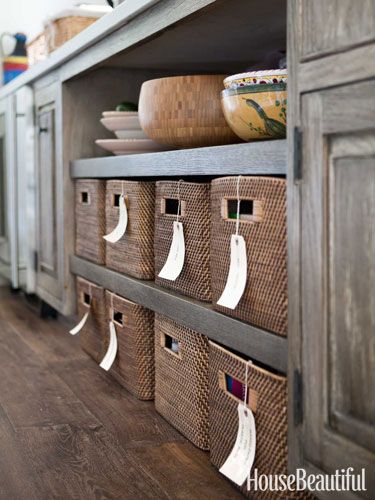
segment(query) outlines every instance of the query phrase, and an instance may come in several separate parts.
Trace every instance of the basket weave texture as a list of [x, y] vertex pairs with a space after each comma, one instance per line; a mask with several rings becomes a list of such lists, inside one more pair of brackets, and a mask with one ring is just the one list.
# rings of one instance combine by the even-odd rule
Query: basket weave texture
[[[99, 180], [85, 180], [76, 180], [75, 210], [76, 212], [76, 254], [98, 264], [105, 264], [105, 241], [103, 237], [105, 233], [105, 181]], [[87, 202], [84, 202], [83, 196], [87, 194]]]
[[[209, 449], [208, 426], [208, 340], [205, 336], [186, 328], [163, 316], [155, 314], [155, 406], [157, 411], [196, 446], [205, 450]], [[177, 354], [165, 347], [165, 336], [169, 336], [178, 341], [179, 345], [179, 353]]]
[[[118, 342], [118, 350], [116, 358], [111, 368], [111, 373], [120, 384], [141, 400], [152, 400], [154, 397], [154, 376], [155, 372], [154, 351], [154, 313], [143, 307], [106, 290], [106, 298], [108, 321], [114, 320]], [[122, 313], [122, 325], [114, 317], [113, 313]]]
[[196, 299], [204, 301], [211, 301], [210, 249], [210, 184], [180, 182], [181, 215], [179, 219], [183, 226], [185, 242], [185, 260], [183, 269], [179, 277], [174, 281], [159, 278], [158, 275], [167, 260], [173, 236], [173, 223], [177, 216], [163, 213], [164, 199], [178, 199], [178, 181], [157, 181], [156, 186], [155, 229], [155, 282], [160, 285], [169, 288]]
[[106, 242], [106, 266], [112, 269], [139, 279], [154, 279], [154, 254], [153, 250], [154, 240], [155, 185], [151, 182], [145, 182], [112, 180], [107, 182], [106, 189], [106, 233], [108, 234], [117, 226], [119, 215], [119, 208], [114, 205], [114, 196], [124, 194], [128, 212], [128, 225], [125, 233], [121, 239], [115, 243]]
[[78, 16], [67, 16], [55, 20], [47, 26], [45, 30], [48, 43], [48, 52], [52, 52], [96, 21], [98, 18]]
[[[256, 426], [256, 453], [253, 468], [258, 468], [258, 474], [280, 474], [287, 473], [287, 430], [286, 381], [284, 377], [278, 376], [252, 365], [248, 371], [248, 387], [250, 396], [249, 403], [250, 407], [257, 405], [254, 414]], [[237, 408], [239, 400], [225, 391], [220, 385], [220, 373], [229, 375], [245, 384], [246, 366], [246, 361], [210, 341], [209, 343], [210, 357], [209, 388], [210, 414], [210, 460], [217, 468], [221, 468], [229, 455], [235, 443], [238, 427], [238, 417]], [[251, 495], [246, 492], [246, 483], [241, 489], [249, 498], [278, 499], [277, 493], [265, 492], [251, 492]]]
[[75, 36], [90, 25], [97, 20], [97, 18], [77, 16], [69, 16], [57, 19], [48, 24], [43, 31], [27, 44], [27, 49], [29, 64], [32, 65], [45, 59], [49, 53], [56, 49]]
[[[96, 362], [100, 362], [104, 356], [108, 346], [105, 333], [106, 325], [106, 316], [105, 293], [103, 288], [82, 278], [77, 277], [77, 286], [78, 314], [81, 319], [89, 311], [89, 316], [79, 336], [82, 349], [93, 358]], [[84, 294], [90, 295], [91, 301], [91, 307], [84, 302]]]
[[287, 248], [286, 215], [286, 184], [284, 179], [257, 177], [241, 177], [239, 190], [240, 200], [253, 200], [253, 219], [244, 221], [240, 217], [239, 232], [245, 239], [247, 251], [247, 283], [245, 291], [235, 310], [216, 305], [225, 287], [230, 264], [230, 245], [231, 235], [235, 233], [236, 219], [227, 218], [225, 211], [226, 199], [237, 200], [237, 177], [226, 177], [213, 180], [211, 188], [212, 223], [211, 256], [211, 265], [213, 304], [215, 309], [286, 337], [287, 325]]

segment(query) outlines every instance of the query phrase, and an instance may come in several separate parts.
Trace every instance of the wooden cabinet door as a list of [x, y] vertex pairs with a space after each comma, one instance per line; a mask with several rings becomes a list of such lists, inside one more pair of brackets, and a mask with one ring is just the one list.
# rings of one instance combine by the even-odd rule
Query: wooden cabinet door
[[56, 152], [56, 86], [40, 90], [36, 95], [36, 104], [37, 174], [38, 178], [37, 205], [38, 248], [37, 253], [37, 292], [46, 301], [58, 309], [57, 301], [61, 300], [62, 290], [61, 255], [61, 247], [60, 240], [62, 228], [60, 222], [58, 206], [57, 164], [58, 160]]
[[[375, 488], [375, 220], [375, 81], [370, 81], [302, 95], [300, 112], [302, 136], [301, 231], [301, 355], [303, 422], [297, 429], [301, 450], [301, 462], [312, 469], [332, 473], [337, 469], [352, 467], [358, 473], [365, 467], [367, 492], [357, 493], [360, 498], [374, 498]], [[346, 498], [342, 492], [340, 498]]]
[[301, 17], [300, 21], [302, 38], [299, 49], [301, 59], [308, 59], [317, 57], [370, 42], [375, 40], [375, 2], [371, 0], [297, 0], [293, 8], [298, 9]]

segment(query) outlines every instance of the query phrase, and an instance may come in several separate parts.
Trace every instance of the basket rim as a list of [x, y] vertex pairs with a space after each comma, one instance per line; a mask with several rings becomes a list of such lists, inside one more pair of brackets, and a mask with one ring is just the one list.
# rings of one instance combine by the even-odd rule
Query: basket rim
[[[276, 374], [271, 371], [261, 367], [253, 363], [252, 362], [251, 368], [259, 372], [260, 373], [276, 380], [284, 382], [287, 378], [285, 376]], [[247, 361], [246, 359], [241, 357], [227, 349], [216, 343], [210, 340], [209, 341], [209, 345], [211, 345], [221, 351], [232, 356], [233, 357], [237, 360], [241, 362]]]
[[253, 85], [248, 85], [235, 88], [228, 88], [221, 91], [221, 98], [242, 94], [259, 93], [266, 92], [283, 91], [287, 91], [287, 83], [283, 82], [278, 83], [273, 83]]

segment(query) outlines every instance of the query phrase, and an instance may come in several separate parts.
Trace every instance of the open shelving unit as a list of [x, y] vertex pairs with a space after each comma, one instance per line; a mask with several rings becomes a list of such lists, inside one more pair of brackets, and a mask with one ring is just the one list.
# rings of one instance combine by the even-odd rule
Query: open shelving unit
[[71, 272], [96, 283], [105, 288], [156, 312], [167, 316], [185, 326], [204, 334], [209, 338], [245, 355], [282, 373], [286, 373], [287, 367], [287, 339], [225, 315], [214, 310], [210, 304], [194, 300], [161, 287], [152, 282], [135, 279], [119, 273], [76, 256], [71, 256]]
[[[73, 65], [68, 65], [63, 75], [64, 80], [74, 77], [70, 84], [72, 96], [86, 95], [94, 82], [103, 81], [102, 96], [106, 94], [108, 85], [112, 90], [108, 95], [124, 91], [124, 82], [138, 96], [143, 80], [180, 74], [232, 73], [245, 71], [248, 67], [259, 68], [268, 67], [268, 55], [286, 48], [286, 1], [272, 0], [268, 2], [241, 0], [234, 2], [226, 0], [197, 0], [193, 3], [167, 0], [157, 3], [147, 12], [105, 39], [100, 40], [90, 52], [90, 60], [83, 53]], [[94, 150], [83, 153], [83, 147], [71, 153], [70, 170], [71, 179], [145, 178], [154, 180], [166, 178], [211, 178], [234, 175], [287, 176], [287, 140], [268, 140], [243, 143], [236, 144], [121, 156], [99, 156]], [[187, 327], [200, 332], [211, 339], [280, 373], [287, 374], [287, 339], [215, 311], [212, 305], [194, 300], [161, 287], [150, 281], [138, 280], [75, 256], [70, 257], [70, 272], [90, 280], [128, 299], [166, 316]], [[84, 113], [90, 113], [89, 123], [99, 123], [98, 117], [104, 109], [104, 101], [93, 100], [89, 111], [82, 109]], [[102, 131], [101, 125], [85, 136], [84, 141], [92, 144]], [[74, 124], [74, 117], [67, 116], [67, 122]], [[71, 135], [81, 134], [81, 130], [74, 130]]]
[[[225, 315], [214, 310], [212, 305], [189, 298], [158, 286], [153, 282], [135, 279], [73, 255], [70, 262], [71, 272], [96, 283], [122, 296], [154, 311], [167, 316], [185, 326], [204, 334], [209, 338], [281, 373], [285, 374], [287, 370], [287, 339]], [[174, 177], [244, 175], [286, 175], [287, 157], [286, 140], [272, 140], [221, 146], [178, 150], [153, 153], [81, 159], [71, 162], [71, 175], [73, 179], [85, 178]]]

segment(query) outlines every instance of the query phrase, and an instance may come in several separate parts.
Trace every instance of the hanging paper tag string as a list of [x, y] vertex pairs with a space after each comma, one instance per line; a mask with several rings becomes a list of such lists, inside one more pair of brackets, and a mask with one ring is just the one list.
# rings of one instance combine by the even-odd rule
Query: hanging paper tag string
[[92, 299], [91, 290], [91, 284], [89, 284], [89, 294], [90, 300], [89, 309], [84, 315], [77, 325], [70, 330], [69, 332], [71, 335], [75, 335], [79, 333], [81, 331], [85, 324], [87, 320], [91, 310], [91, 303]]
[[126, 231], [128, 223], [128, 215], [124, 191], [124, 181], [122, 181], [122, 192], [119, 198], [119, 219], [117, 225], [112, 232], [107, 235], [103, 236], [105, 240], [111, 243], [116, 243], [122, 238]]
[[178, 204], [176, 220], [173, 223], [173, 233], [172, 242], [167, 259], [162, 269], [157, 276], [168, 280], [175, 281], [181, 273], [184, 265], [185, 257], [185, 242], [184, 238], [183, 225], [179, 220], [181, 213], [181, 205], [180, 186], [183, 180], [179, 180], [178, 185]]
[[233, 310], [236, 308], [246, 288], [247, 276], [247, 258], [246, 243], [243, 237], [239, 235], [240, 215], [240, 182], [241, 176], [239, 176], [237, 180], [237, 187], [236, 191], [237, 197], [236, 233], [231, 236], [230, 250], [230, 264], [226, 284], [223, 292], [217, 303], [219, 305]]
[[240, 182], [241, 176], [238, 176], [237, 183], [236, 193], [237, 197], [237, 206], [236, 225], [236, 235], [237, 237], [239, 232], [240, 214], [240, 204], [241, 202], [239, 192]]
[[113, 320], [114, 307], [113, 304], [113, 293], [111, 293], [111, 299], [110, 318], [109, 325], [110, 335], [110, 339], [107, 351], [101, 363], [100, 362], [100, 367], [107, 371], [110, 369], [115, 359], [117, 354], [118, 344], [116, 330]]
[[247, 405], [248, 387], [248, 372], [251, 361], [246, 364], [244, 401], [239, 402], [237, 409], [238, 415], [238, 428], [237, 437], [233, 448], [226, 461], [220, 469], [220, 472], [241, 487], [249, 476], [255, 459], [256, 441], [256, 433], [254, 416], [251, 410]]

